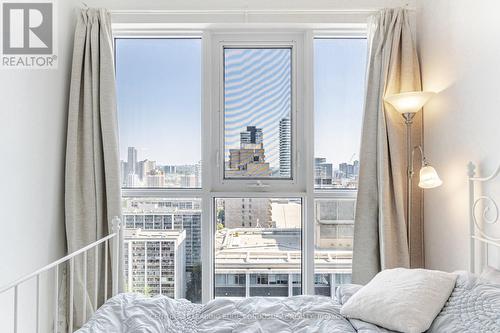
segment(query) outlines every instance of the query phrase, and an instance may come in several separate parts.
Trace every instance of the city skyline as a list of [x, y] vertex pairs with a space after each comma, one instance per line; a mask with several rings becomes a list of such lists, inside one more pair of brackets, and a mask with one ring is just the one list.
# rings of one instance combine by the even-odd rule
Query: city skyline
[[[195, 164], [171, 165], [165, 165], [157, 163], [156, 160], [147, 158], [140, 159], [135, 147], [128, 147], [128, 160], [121, 160], [121, 182], [123, 187], [186, 187], [184, 188], [196, 187], [201, 188], [201, 176], [202, 160]], [[314, 157], [314, 161], [315, 175], [314, 179], [316, 188], [357, 188], [357, 180], [359, 172], [359, 160], [352, 158], [356, 155], [353, 153], [350, 160], [342, 162], [335, 166], [323, 157]], [[255, 142], [248, 141], [250, 143], [242, 143], [242, 148], [237, 150], [240, 155], [242, 151], [251, 150], [250, 158], [253, 162], [253, 154], [257, 153], [259, 157], [264, 155], [264, 152], [260, 153], [260, 145], [246, 149], [248, 145], [256, 146]], [[185, 180], [181, 180], [175, 185], [167, 181], [167, 175], [179, 175], [183, 177], [193, 176], [193, 179]], [[283, 163], [287, 169], [290, 163], [287, 158]], [[150, 181], [155, 185], [149, 185], [147, 178], [154, 178]], [[130, 157], [133, 161], [133, 167], [129, 166]], [[157, 179], [158, 176], [166, 177], [163, 181]], [[129, 174], [137, 177], [130, 180]], [[237, 172], [237, 169], [228, 171]]]
[[[117, 70], [117, 85], [120, 137], [120, 156], [124, 161], [129, 146], [134, 146], [144, 158], [153, 159], [160, 165], [194, 165], [201, 159], [201, 39], [166, 39], [158, 40], [130, 39], [118, 39], [116, 64]], [[315, 63], [315, 156], [324, 157], [335, 165], [348, 161], [353, 153], [358, 154], [362, 120], [364, 77], [364, 64], [366, 60], [366, 39], [321, 39], [314, 42]], [[268, 156], [272, 168], [279, 165], [279, 140], [275, 140], [274, 156]], [[237, 136], [247, 126], [260, 124], [240, 123], [236, 128], [231, 127], [232, 134]], [[287, 116], [282, 114], [273, 124], [275, 134], [269, 138], [279, 135], [279, 120]]]

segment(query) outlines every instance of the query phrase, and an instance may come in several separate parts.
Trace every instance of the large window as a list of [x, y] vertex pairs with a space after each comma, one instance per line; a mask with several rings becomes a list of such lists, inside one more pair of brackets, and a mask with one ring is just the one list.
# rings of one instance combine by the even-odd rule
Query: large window
[[296, 29], [292, 31], [205, 31], [203, 35], [182, 31], [161, 38], [157, 36], [136, 38], [115, 38], [123, 216], [125, 223], [125, 254], [124, 277], [127, 290], [153, 296], [159, 294], [203, 303], [215, 297], [288, 296], [306, 293], [333, 296], [336, 286], [351, 280], [354, 219], [358, 179], [366, 52], [366, 38], [310, 38], [311, 34]]
[[352, 266], [352, 254], [356, 193], [358, 185], [360, 140], [362, 123], [367, 39], [325, 38], [314, 39], [315, 131], [314, 185], [316, 190], [316, 199], [314, 203], [315, 251], [315, 277], [314, 288], [316, 294], [333, 296], [335, 288], [340, 284], [350, 282]]
[[225, 178], [291, 178], [291, 165], [292, 81], [292, 48], [233, 48], [225, 47], [224, 52], [224, 106]]
[[119, 38], [115, 40], [117, 89], [120, 137], [121, 177], [124, 194], [122, 201], [125, 226], [124, 238], [125, 256], [125, 285], [128, 290], [153, 296], [159, 294], [201, 302], [201, 222], [202, 202], [200, 198], [189, 198], [170, 196], [167, 190], [160, 196], [145, 190], [140, 196], [128, 195], [127, 191], [134, 188], [153, 189], [178, 189], [182, 195], [182, 189], [201, 188], [201, 40], [193, 38], [188, 39], [146, 38]]

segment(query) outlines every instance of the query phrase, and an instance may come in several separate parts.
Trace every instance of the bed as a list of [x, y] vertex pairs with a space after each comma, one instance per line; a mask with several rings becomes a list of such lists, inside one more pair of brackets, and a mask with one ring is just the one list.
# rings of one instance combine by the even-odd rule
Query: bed
[[[93, 318], [80, 329], [77, 333], [132, 332], [208, 332], [220, 333], [233, 332], [251, 333], [260, 332], [311, 332], [339, 333], [358, 332], [363, 333], [394, 332], [364, 321], [344, 318], [340, 313], [340, 308], [362, 285], [343, 285], [338, 288], [335, 299], [322, 296], [297, 296], [282, 298], [255, 297], [244, 299], [234, 299], [220, 298], [203, 305], [191, 303], [185, 300], [176, 300], [163, 296], [150, 298], [137, 294], [120, 294], [112, 298], [96, 312]], [[500, 285], [467, 272], [457, 272], [458, 276], [456, 285], [450, 297], [428, 331], [432, 333], [451, 332], [500, 332]]]
[[[174, 332], [240, 332], [244, 333], [269, 332], [356, 332], [367, 333], [392, 331], [358, 319], [349, 319], [341, 315], [341, 309], [363, 286], [349, 284], [338, 286], [334, 298], [305, 295], [281, 298], [275, 297], [254, 297], [243, 299], [217, 298], [205, 304], [195, 304], [183, 299], [173, 299], [163, 296], [147, 297], [139, 294], [118, 292], [118, 258], [121, 247], [121, 235], [119, 219], [114, 219], [112, 234], [14, 282], [0, 290], [0, 294], [14, 290], [13, 313], [14, 332], [17, 332], [19, 307], [18, 295], [21, 284], [32, 279], [37, 280], [37, 307], [36, 326], [38, 332], [40, 319], [39, 284], [40, 275], [53, 270], [55, 274], [54, 284], [59, 283], [58, 271], [61, 265], [69, 264], [69, 306], [73, 305], [73, 273], [74, 259], [79, 256], [87, 257], [87, 253], [101, 246], [108, 256], [108, 246], [112, 251], [112, 277], [113, 287], [107, 300], [77, 332], [81, 333]], [[490, 181], [500, 175], [500, 165], [490, 177], [475, 177], [473, 164], [469, 164], [470, 271], [456, 272], [457, 277], [451, 294], [427, 331], [432, 333], [451, 332], [500, 332], [500, 272], [479, 275], [478, 267], [488, 267], [488, 252], [491, 247], [500, 248], [500, 239], [489, 236], [484, 224], [496, 224], [499, 219], [499, 211], [494, 199], [486, 195], [475, 193], [476, 185]], [[56, 293], [54, 299], [54, 324], [59, 322], [58, 288], [54, 288]], [[68, 325], [73, 328], [73, 312], [69, 311]], [[53, 325], [55, 333], [64, 331]]]

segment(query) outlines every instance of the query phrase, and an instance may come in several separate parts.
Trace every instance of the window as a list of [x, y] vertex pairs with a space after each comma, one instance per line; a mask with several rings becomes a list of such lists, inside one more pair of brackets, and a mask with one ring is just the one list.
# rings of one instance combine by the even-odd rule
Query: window
[[224, 47], [224, 143], [225, 159], [224, 178], [281, 178], [290, 179], [292, 174], [291, 154], [292, 90], [292, 48], [242, 48]]
[[315, 121], [315, 155], [314, 164], [316, 189], [357, 189], [359, 166], [359, 153], [363, 112], [366, 58], [367, 47], [366, 39], [358, 39], [322, 38], [314, 40], [314, 49]]
[[[296, 293], [300, 293], [300, 287], [302, 248], [302, 203], [302, 199], [266, 198], [216, 198], [215, 203], [216, 210], [215, 259], [215, 297], [276, 296], [284, 296], [293, 295], [293, 287], [297, 287]], [[225, 279], [229, 276], [233, 277], [237, 276], [240, 283], [236, 284], [233, 280]], [[241, 208], [244, 203], [248, 203], [245, 209]]]
[[315, 248], [315, 278], [314, 289], [316, 294], [333, 296], [336, 286], [343, 283], [349, 283], [352, 269], [352, 253], [355, 207], [359, 168], [359, 155], [364, 94], [366, 53], [366, 39], [321, 38], [314, 40], [314, 51], [315, 63], [314, 74], [315, 96], [315, 136], [314, 185], [316, 190], [314, 208]]
[[175, 39], [161, 38], [117, 38], [115, 42], [117, 90], [120, 138], [121, 174], [123, 191], [122, 206], [124, 225], [125, 286], [127, 290], [153, 296], [161, 294], [174, 298], [186, 298], [195, 302], [201, 302], [201, 229], [202, 201], [200, 197], [178, 197], [165, 191], [159, 197], [155, 192], [146, 190], [139, 197], [129, 192], [130, 188], [156, 189], [177, 188], [182, 195], [182, 189], [201, 188], [201, 40], [193, 38]]
[[116, 42], [116, 64], [117, 94], [120, 135], [121, 173], [122, 187], [165, 188], [201, 188], [201, 39], [170, 39], [144, 38], [140, 39], [118, 38]]
[[310, 38], [310, 32], [295, 29], [291, 31], [204, 31], [202, 36], [184, 31], [162, 37], [154, 36], [137, 38], [117, 37], [115, 41], [123, 215], [125, 223], [125, 284], [128, 291], [188, 299], [195, 302], [206, 302], [215, 297], [288, 296], [309, 293], [333, 296], [337, 285], [350, 282], [355, 205], [357, 195], [366, 49], [366, 38]]

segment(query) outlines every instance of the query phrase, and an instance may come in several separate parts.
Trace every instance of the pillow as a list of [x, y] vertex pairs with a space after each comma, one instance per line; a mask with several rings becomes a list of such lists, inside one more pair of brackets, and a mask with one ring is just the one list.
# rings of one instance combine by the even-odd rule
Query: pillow
[[489, 283], [495, 284], [499, 284], [500, 286], [500, 271], [491, 267], [487, 266], [483, 271], [480, 276], [480, 279]]
[[457, 276], [455, 274], [429, 270], [397, 268], [381, 271], [371, 281], [352, 296], [341, 308], [341, 314], [347, 318], [362, 320], [392, 330], [411, 333], [423, 332], [427, 330], [444, 305], [454, 288]]

